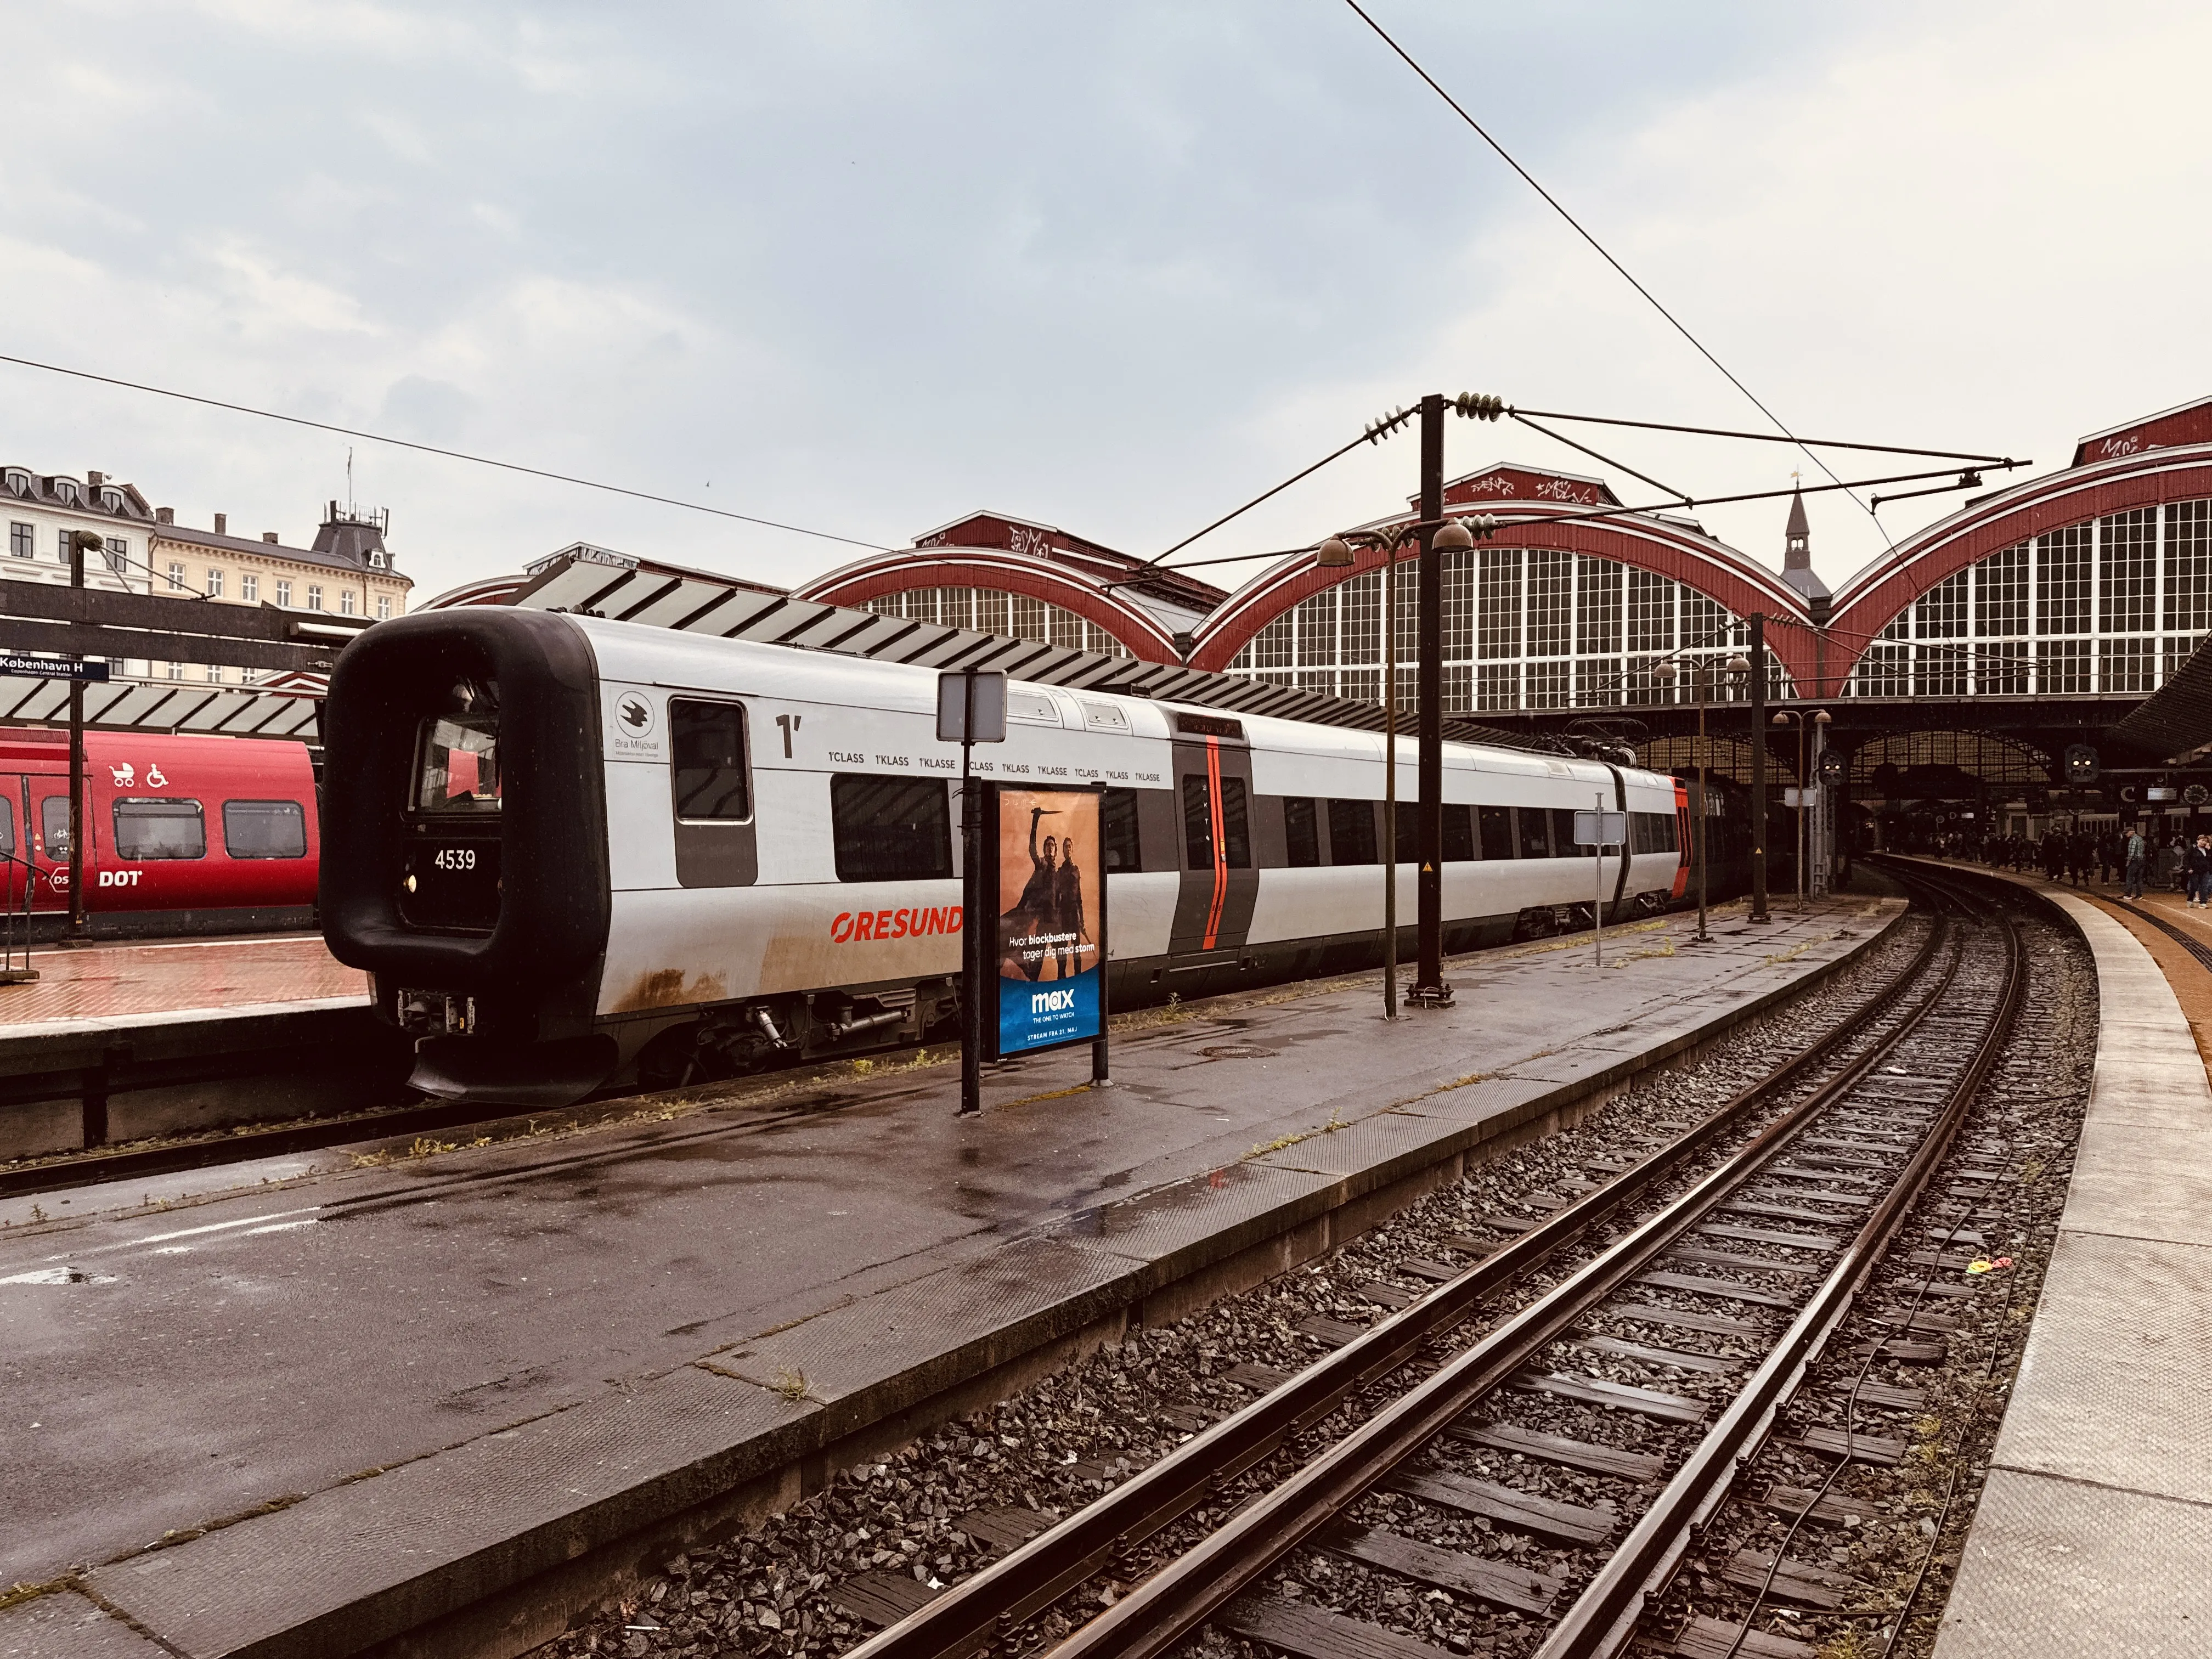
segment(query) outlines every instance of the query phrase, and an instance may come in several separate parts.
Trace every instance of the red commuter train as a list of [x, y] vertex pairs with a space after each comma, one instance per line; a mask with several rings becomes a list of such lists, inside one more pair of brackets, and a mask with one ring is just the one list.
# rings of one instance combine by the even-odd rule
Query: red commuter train
[[[88, 731], [83, 871], [93, 931], [102, 936], [221, 933], [311, 926], [314, 920], [320, 839], [316, 783], [307, 746], [289, 740]], [[6, 907], [20, 918], [27, 898], [40, 935], [69, 908], [69, 740], [65, 732], [11, 727], [0, 732], [0, 856], [4, 861]]]

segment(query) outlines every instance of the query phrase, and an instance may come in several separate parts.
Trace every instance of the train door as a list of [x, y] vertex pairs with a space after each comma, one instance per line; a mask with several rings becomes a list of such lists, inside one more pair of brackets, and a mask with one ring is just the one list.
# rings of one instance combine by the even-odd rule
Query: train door
[[[66, 909], [69, 904], [70, 865], [70, 793], [67, 776], [33, 775], [25, 781], [29, 804], [30, 841], [37, 884], [33, 908], [43, 911]], [[84, 814], [86, 836], [84, 873], [88, 886], [97, 879], [94, 872], [94, 850], [99, 843], [93, 825], [93, 799], [88, 778]], [[87, 893], [87, 909], [93, 908], [90, 892]]]
[[4, 893], [4, 905], [8, 910], [20, 910], [23, 904], [27, 884], [37, 889], [27, 826], [30, 823], [31, 781], [30, 775], [0, 773], [0, 893]]
[[1259, 888], [1252, 831], [1253, 797], [1250, 756], [1237, 720], [1177, 713], [1173, 753], [1182, 854], [1182, 872], [1169, 944], [1171, 956], [1239, 952], [1249, 932]]

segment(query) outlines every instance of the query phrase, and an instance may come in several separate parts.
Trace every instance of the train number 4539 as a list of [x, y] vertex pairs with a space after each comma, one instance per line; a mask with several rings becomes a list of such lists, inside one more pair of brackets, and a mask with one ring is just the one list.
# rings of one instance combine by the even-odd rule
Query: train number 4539
[[477, 852], [474, 848], [441, 848], [434, 853], [431, 860], [434, 867], [441, 870], [459, 872], [474, 870], [477, 865]]

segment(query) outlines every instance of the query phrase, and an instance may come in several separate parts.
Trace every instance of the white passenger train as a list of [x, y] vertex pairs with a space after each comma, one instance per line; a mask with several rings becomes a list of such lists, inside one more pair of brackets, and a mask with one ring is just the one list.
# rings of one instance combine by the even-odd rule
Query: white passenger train
[[[848, 1054], [956, 1030], [960, 981], [957, 748], [934, 738], [934, 671], [580, 617], [491, 607], [426, 612], [380, 625], [343, 653], [327, 701], [322, 916], [333, 953], [372, 974], [380, 1013], [420, 1036], [416, 1085], [441, 1095], [529, 1105], [575, 1098], [621, 1075], [656, 1082], [740, 1073], [786, 1058]], [[1371, 965], [1382, 955], [1383, 741], [1376, 733], [1015, 682], [1006, 742], [976, 750], [977, 773], [1005, 781], [1103, 786], [1113, 1006]], [[1611, 915], [1656, 907], [1681, 890], [1682, 801], [1674, 779], [1620, 766], [1453, 743], [1445, 746], [1443, 887], [1448, 951], [1501, 941], [1604, 890]], [[1600, 868], [1571, 842], [1571, 813], [1600, 805], [1630, 813], [1630, 845]], [[1413, 743], [1401, 738], [1400, 917], [1413, 918]]]

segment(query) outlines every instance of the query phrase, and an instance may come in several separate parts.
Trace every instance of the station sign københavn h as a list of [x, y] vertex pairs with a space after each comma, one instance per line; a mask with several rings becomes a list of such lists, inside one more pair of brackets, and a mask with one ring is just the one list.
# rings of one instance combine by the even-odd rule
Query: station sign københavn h
[[106, 683], [110, 678], [110, 665], [104, 660], [82, 660], [15, 653], [0, 653], [0, 677], [31, 678]]

